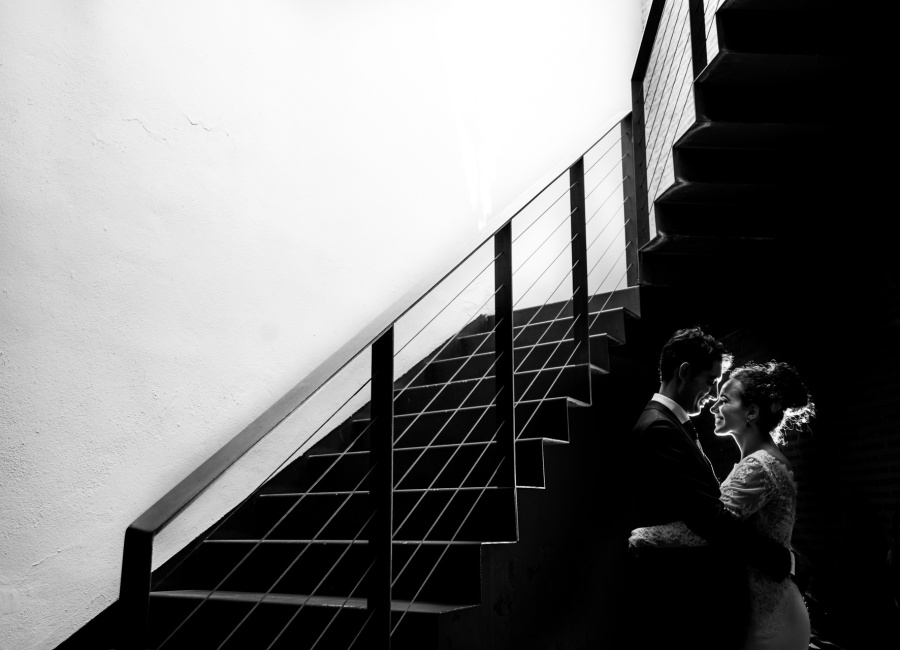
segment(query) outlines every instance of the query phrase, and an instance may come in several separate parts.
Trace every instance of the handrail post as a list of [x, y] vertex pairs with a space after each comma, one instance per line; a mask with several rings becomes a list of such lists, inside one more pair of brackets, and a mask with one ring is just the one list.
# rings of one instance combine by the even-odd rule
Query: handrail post
[[689, 16], [691, 47], [692, 51], [693, 76], [695, 80], [706, 66], [707, 62], [706, 36], [705, 27], [704, 5], [703, 0], [689, 0]]
[[494, 235], [495, 256], [495, 319], [494, 326], [495, 348], [495, 406], [498, 449], [503, 461], [498, 477], [500, 485], [506, 487], [516, 487], [515, 448], [514, 346], [512, 271], [512, 227], [510, 221]]
[[572, 269], [573, 332], [575, 351], [570, 362], [574, 364], [586, 364], [590, 362], [589, 336], [589, 324], [588, 320], [589, 302], [585, 209], [584, 159], [582, 157], [569, 168], [571, 245]]
[[639, 243], [635, 178], [632, 116], [627, 116], [621, 123], [621, 141], [624, 205], [623, 211], [625, 222], [624, 229], [626, 246], [625, 259], [627, 271], [627, 283], [629, 287], [638, 286], [640, 280], [638, 256]]
[[369, 493], [373, 516], [369, 529], [368, 543], [373, 564], [368, 583], [367, 608], [370, 613], [367, 648], [375, 650], [389, 650], [391, 645], [391, 604], [393, 516], [392, 509], [393, 469], [393, 421], [394, 329], [391, 325], [372, 345], [371, 411], [370, 416], [370, 466]]
[[637, 248], [639, 249], [649, 242], [649, 192], [647, 172], [646, 130], [644, 106], [643, 75], [641, 79], [632, 79], [632, 160], [634, 191], [634, 208], [637, 236]]
[[126, 529], [119, 599], [121, 607], [121, 614], [119, 631], [120, 647], [124, 650], [144, 650], [147, 644], [149, 621], [149, 597], [151, 585], [153, 533], [132, 526]]
[[632, 161], [634, 176], [634, 201], [637, 232], [637, 250], [649, 242], [649, 222], [650, 200], [647, 173], [646, 128], [644, 104], [645, 100], [643, 86], [654, 44], [660, 25], [661, 19], [667, 0], [653, 0], [647, 18], [645, 28], [631, 81], [632, 109], [632, 145], [633, 156]]

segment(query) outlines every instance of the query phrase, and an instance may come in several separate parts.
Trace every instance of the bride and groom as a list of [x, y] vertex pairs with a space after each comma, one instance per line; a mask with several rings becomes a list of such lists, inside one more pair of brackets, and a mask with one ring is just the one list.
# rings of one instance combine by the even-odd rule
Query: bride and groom
[[[807, 421], [814, 409], [808, 391], [793, 368], [784, 363], [748, 364], [732, 370], [728, 380], [718, 389], [718, 382], [733, 360], [721, 343], [697, 328], [680, 330], [664, 345], [660, 358], [660, 388], [643, 411], [630, 437], [631, 457], [642, 466], [631, 490], [633, 518], [630, 540], [630, 634], [632, 647], [763, 650], [808, 650], [811, 628], [802, 595], [794, 581], [795, 555], [789, 548], [795, 516], [797, 491], [789, 461], [779, 449], [783, 430]], [[741, 459], [720, 486], [690, 421], [711, 400], [716, 434], [733, 436], [741, 451]]]

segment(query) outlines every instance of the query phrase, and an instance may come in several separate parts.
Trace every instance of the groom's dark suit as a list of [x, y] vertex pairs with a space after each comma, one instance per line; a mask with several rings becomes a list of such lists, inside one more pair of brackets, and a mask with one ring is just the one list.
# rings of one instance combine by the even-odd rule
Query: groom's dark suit
[[708, 460], [699, 447], [691, 426], [682, 424], [671, 410], [659, 402], [651, 401], [645, 408], [633, 430], [629, 441], [632, 462], [640, 464], [632, 489], [632, 528], [684, 521], [691, 530], [711, 543], [708, 547], [639, 550], [633, 560], [633, 600], [637, 615], [634, 641], [638, 647], [681, 647], [726, 649], [737, 643], [749, 608], [746, 589], [746, 564], [752, 564], [779, 580], [788, 576], [791, 561], [790, 552], [778, 543], [755, 533], [753, 520], [737, 521], [725, 509], [720, 499], [719, 483]]

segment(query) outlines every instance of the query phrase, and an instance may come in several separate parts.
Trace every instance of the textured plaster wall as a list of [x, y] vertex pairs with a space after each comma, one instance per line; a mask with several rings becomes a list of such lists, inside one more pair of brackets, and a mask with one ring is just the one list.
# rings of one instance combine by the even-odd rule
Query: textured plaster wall
[[[127, 525], [407, 289], [422, 274], [438, 271], [479, 228], [629, 102], [628, 81], [641, 25], [638, 0], [527, 2], [504, 0], [338, 2], [133, 0], [118, 2], [4, 0], [0, 9], [0, 494], [0, 649], [51, 649], [117, 598], [123, 536]], [[157, 540], [155, 565], [171, 555], [282, 460], [285, 451], [274, 444], [255, 453], [201, 500]], [[311, 430], [298, 424], [283, 435], [299, 445]]]

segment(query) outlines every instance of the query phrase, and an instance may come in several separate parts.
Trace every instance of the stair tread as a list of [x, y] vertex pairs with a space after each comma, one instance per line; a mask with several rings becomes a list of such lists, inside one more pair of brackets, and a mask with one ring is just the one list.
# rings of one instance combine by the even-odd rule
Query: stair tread
[[[461, 447], [469, 447], [474, 448], [498, 444], [494, 439], [488, 441], [484, 441], [453, 443], [447, 443], [395, 448], [395, 453], [407, 453], [432, 449], [449, 449]], [[335, 452], [319, 454], [310, 454], [308, 458], [321, 458], [325, 459], [338, 458], [345, 456], [351, 456], [355, 457], [364, 456], [368, 456], [370, 452], [367, 450], [360, 450], [358, 451]], [[557, 442], [565, 442], [550, 438], [544, 438], [536, 437], [517, 440], [517, 443], [527, 444], [542, 440]]]
[[[481, 358], [493, 358], [495, 352], [491, 351], [468, 354], [461, 354], [451, 357], [442, 357], [431, 362], [431, 365], [470, 358], [474, 359]], [[528, 344], [520, 346], [516, 346], [516, 350], [526, 350], [530, 348], [537, 348], [549, 346], [554, 346], [560, 343], [573, 342], [574, 340], [571, 336], [563, 339], [547, 341], [535, 344]], [[490, 332], [479, 334], [471, 334], [459, 337], [459, 339], [463, 339], [481, 336]], [[590, 339], [598, 339], [607, 335], [604, 333], [590, 334]], [[521, 370], [516, 373], [531, 372], [535, 370]]]
[[[402, 388], [395, 389], [393, 393], [398, 394], [414, 390], [429, 389], [442, 386], [460, 386], [468, 384], [477, 383], [486, 379], [493, 379], [495, 375], [491, 374], [478, 378], [454, 380], [445, 382], [439, 382], [409, 386]], [[535, 374], [542, 372], [548, 372], [556, 370], [562, 370], [587, 367], [593, 372], [601, 372], [604, 370], [593, 364], [571, 364], [564, 366], [558, 366], [529, 370], [519, 370], [515, 372], [515, 376], [523, 376]]]
[[[205, 599], [221, 601], [255, 603], [261, 601], [268, 603], [286, 605], [303, 605], [317, 607], [327, 607], [359, 609], [366, 609], [367, 600], [363, 598], [351, 598], [336, 596], [314, 596], [299, 594], [292, 594], [224, 591], [196, 590], [172, 590], [168, 591], [152, 591], [151, 596], [170, 598], [178, 598], [196, 600]], [[443, 613], [476, 607], [471, 605], [446, 604], [430, 602], [415, 602], [400, 600], [391, 600], [391, 611], [401, 612], [408, 611], [416, 613]]]
[[[301, 545], [316, 544], [368, 544], [370, 540], [364, 539], [206, 539], [203, 544], [276, 544], [280, 545], [291, 544]], [[390, 543], [402, 546], [478, 546], [484, 542], [475, 542], [468, 540], [434, 539], [426, 540], [394, 540]]]
[[[478, 487], [457, 487], [435, 488], [394, 488], [393, 493], [414, 493], [437, 492], [461, 492], [509, 490], [514, 488], [495, 486], [480, 486]], [[277, 492], [260, 494], [258, 498], [317, 496], [334, 496], [360, 494], [361, 495], [369, 495], [369, 490], [332, 490], [334, 491], [310, 492]]]
[[[570, 406], [589, 406], [589, 404], [571, 397], [553, 397], [541, 400], [517, 400], [516, 406], [525, 405], [537, 405], [550, 402], [558, 403], [559, 401], [566, 400]], [[452, 409], [444, 409], [432, 410], [424, 412], [430, 415], [445, 413], [452, 413], [459, 410], [491, 409], [494, 405], [484, 405], [464, 406]], [[395, 414], [395, 419], [419, 417], [423, 413], [406, 413], [404, 414]], [[369, 417], [360, 417], [352, 419], [356, 422], [362, 423], [371, 421]]]
[[[570, 321], [573, 317], [570, 315], [561, 315], [557, 317], [515, 325], [513, 329], [518, 330], [528, 327], [533, 327], [552, 324], [558, 322]], [[589, 308], [589, 317], [607, 313], [614, 314], [623, 310], [628, 311], [626, 307], [614, 307], [614, 308], [591, 311]], [[482, 334], [470, 334], [469, 336], [478, 336]], [[562, 339], [565, 340], [572, 340], [570, 339]]]

